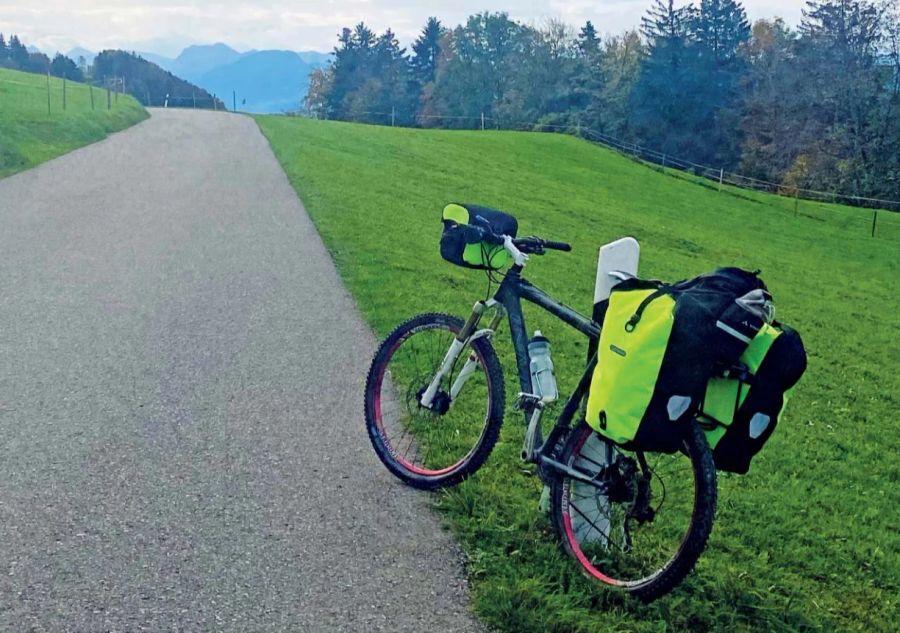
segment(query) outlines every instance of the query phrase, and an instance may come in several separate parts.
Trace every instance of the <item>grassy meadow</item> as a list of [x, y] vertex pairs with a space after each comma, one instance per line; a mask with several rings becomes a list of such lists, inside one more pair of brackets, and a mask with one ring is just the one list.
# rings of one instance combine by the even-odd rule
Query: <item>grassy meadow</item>
[[117, 103], [113, 94], [112, 109], [107, 110], [107, 97], [105, 89], [94, 88], [94, 108], [92, 110], [90, 88], [86, 85], [66, 81], [66, 109], [63, 111], [63, 79], [50, 78], [50, 113], [48, 117], [47, 88], [47, 76], [0, 68], [0, 178], [29, 168], [85, 145], [105, 138], [109, 133], [121, 130], [146, 118], [148, 114], [139, 103], [128, 95], [119, 95]]
[[[775, 296], [779, 319], [800, 330], [811, 362], [777, 431], [747, 476], [720, 474], [718, 515], [709, 544], [694, 573], [672, 594], [648, 606], [595, 587], [561, 551], [547, 518], [537, 510], [540, 481], [524, 472], [518, 457], [525, 429], [520, 415], [508, 413], [499, 443], [485, 468], [458, 488], [432, 498], [465, 549], [476, 612], [492, 628], [516, 633], [554, 631], [892, 631], [900, 619], [900, 471], [898, 421], [900, 417], [900, 214], [879, 213], [877, 238], [870, 237], [872, 211], [802, 202], [764, 195], [723, 192], [656, 171], [572, 137], [535, 133], [426, 131], [260, 116], [259, 123], [328, 246], [344, 280], [374, 330], [381, 336], [412, 314], [438, 310], [466, 316], [474, 301], [485, 296], [486, 280], [480, 272], [456, 268], [439, 258], [440, 209], [452, 200], [504, 208], [519, 217], [520, 232], [573, 243], [574, 251], [532, 259], [525, 276], [560, 300], [589, 314], [599, 245], [630, 234], [642, 243], [641, 275], [671, 280], [686, 278], [725, 264], [760, 270]], [[571, 391], [583, 367], [586, 343], [577, 333], [536, 308], [526, 308], [527, 326], [549, 336], [562, 392]], [[509, 401], [517, 389], [511, 348], [505, 327], [494, 341], [504, 364]], [[364, 433], [361, 392], [359, 433]]]

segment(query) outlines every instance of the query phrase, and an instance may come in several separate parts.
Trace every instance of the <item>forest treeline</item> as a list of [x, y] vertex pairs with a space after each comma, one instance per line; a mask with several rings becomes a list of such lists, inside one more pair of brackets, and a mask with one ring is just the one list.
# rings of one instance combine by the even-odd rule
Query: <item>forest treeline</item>
[[52, 59], [42, 52], [30, 52], [26, 46], [17, 35], [11, 35], [8, 42], [2, 33], [0, 33], [0, 67], [36, 73], [49, 73], [54, 76], [80, 82], [84, 81], [87, 67], [82, 58], [82, 65], [77, 64], [67, 56], [57, 53]]
[[671, 0], [655, 0], [635, 30], [602, 38], [591, 21], [577, 29], [556, 20], [538, 28], [511, 20], [506, 13], [480, 13], [452, 29], [431, 17], [408, 53], [390, 30], [378, 35], [364, 24], [343, 30], [329, 67], [313, 72], [306, 105], [315, 116], [343, 120], [434, 127], [480, 127], [482, 114], [492, 126], [517, 129], [538, 124], [588, 128], [674, 156], [788, 186], [899, 200], [900, 196], [900, 13], [897, 0], [813, 0], [807, 3], [800, 26], [792, 28], [779, 18], [749, 23], [744, 7], [737, 0], [705, 0], [679, 7]]

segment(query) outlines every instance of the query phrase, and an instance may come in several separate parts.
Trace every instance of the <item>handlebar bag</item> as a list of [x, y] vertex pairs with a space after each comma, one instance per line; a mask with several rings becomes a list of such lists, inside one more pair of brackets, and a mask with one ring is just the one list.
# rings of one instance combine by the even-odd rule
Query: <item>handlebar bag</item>
[[738, 370], [710, 380], [700, 412], [697, 419], [709, 442], [717, 469], [743, 474], [748, 472], [752, 458], [757, 454], [772, 435], [794, 387], [806, 369], [807, 361], [803, 343], [798, 333], [788, 326], [776, 323], [762, 328], [741, 356]]
[[443, 232], [440, 241], [440, 254], [446, 261], [462, 267], [486, 270], [499, 270], [508, 263], [509, 256], [503, 245], [489, 244], [484, 241], [482, 227], [475, 222], [475, 218], [479, 216], [488, 222], [491, 230], [494, 234], [515, 237], [518, 229], [516, 217], [497, 210], [478, 206], [453, 203], [446, 206], [442, 212]]
[[738, 300], [754, 290], [766, 289], [756, 274], [734, 268], [721, 268], [711, 273], [673, 284], [637, 279], [627, 279], [614, 287], [605, 307], [601, 305], [602, 325], [597, 352], [598, 361], [589, 389], [586, 420], [599, 434], [630, 450], [671, 453], [679, 450], [689, 422], [695, 418], [704, 399], [708, 383], [720, 367], [734, 366], [765, 321], [748, 316], [738, 323], [722, 324]]

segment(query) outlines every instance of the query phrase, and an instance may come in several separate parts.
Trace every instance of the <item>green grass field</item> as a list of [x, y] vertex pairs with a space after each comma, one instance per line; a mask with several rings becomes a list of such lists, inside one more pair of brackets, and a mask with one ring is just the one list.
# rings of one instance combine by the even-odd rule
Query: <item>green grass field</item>
[[[447, 201], [475, 202], [505, 209], [519, 216], [521, 233], [572, 242], [575, 252], [537, 258], [527, 267], [527, 277], [562, 301], [584, 312], [590, 312], [598, 246], [623, 235], [635, 235], [642, 243], [642, 275], [672, 280], [693, 276], [723, 264], [761, 270], [776, 299], [779, 318], [802, 332], [811, 363], [779, 428], [747, 476], [719, 475], [719, 510], [710, 543], [694, 574], [670, 596], [646, 606], [596, 588], [561, 551], [546, 519], [536, 508], [541, 484], [523, 473], [518, 457], [524, 431], [520, 415], [508, 415], [500, 441], [484, 470], [458, 488], [433, 498], [467, 552], [475, 610], [488, 625], [504, 631], [891, 631], [900, 619], [897, 603], [900, 592], [900, 497], [897, 423], [900, 416], [900, 283], [900, 215], [879, 214], [879, 237], [870, 238], [871, 211], [801, 202], [795, 217], [792, 200], [757, 194], [739, 197], [666, 175], [571, 137], [529, 133], [424, 131], [269, 117], [257, 119], [306, 205], [360, 309], [380, 336], [414, 313], [440, 310], [464, 316], [485, 292], [484, 275], [448, 265], [439, 257], [440, 211]], [[584, 363], [585, 341], [547, 314], [525, 308], [529, 329], [541, 329], [551, 338], [561, 389], [571, 391]], [[506, 370], [508, 399], [517, 391], [510, 345], [504, 328], [495, 340]], [[364, 433], [361, 392], [359, 433]]]
[[47, 76], [0, 68], [0, 177], [24, 170], [77, 148], [104, 138], [110, 133], [121, 130], [146, 118], [148, 114], [138, 102], [128, 95], [119, 95], [118, 102], [113, 99], [112, 109], [107, 110], [107, 96], [105, 90], [94, 88], [94, 109], [92, 109], [90, 89], [88, 85], [66, 82], [66, 109], [63, 111], [63, 80], [56, 78], [50, 79], [50, 116], [47, 107]]

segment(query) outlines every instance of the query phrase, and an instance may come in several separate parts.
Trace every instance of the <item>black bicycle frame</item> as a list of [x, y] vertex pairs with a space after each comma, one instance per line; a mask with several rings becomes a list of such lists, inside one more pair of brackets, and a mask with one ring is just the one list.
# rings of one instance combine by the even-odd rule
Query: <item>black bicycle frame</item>
[[[512, 340], [516, 356], [519, 381], [522, 393], [533, 394], [528, 347], [528, 335], [521, 303], [523, 299], [538, 306], [582, 333], [590, 339], [595, 340], [599, 338], [601, 328], [599, 324], [569, 307], [555, 300], [521, 276], [522, 266], [513, 266], [506, 275], [494, 296], [494, 300], [503, 306], [508, 316]], [[555, 424], [554, 432], [569, 428], [572, 419], [578, 410], [581, 402], [588, 389], [597, 360], [595, 353], [588, 363], [575, 391], [569, 396]], [[523, 407], [527, 425], [534, 406], [527, 405]], [[544, 445], [552, 449], [555, 444], [553, 433]]]

